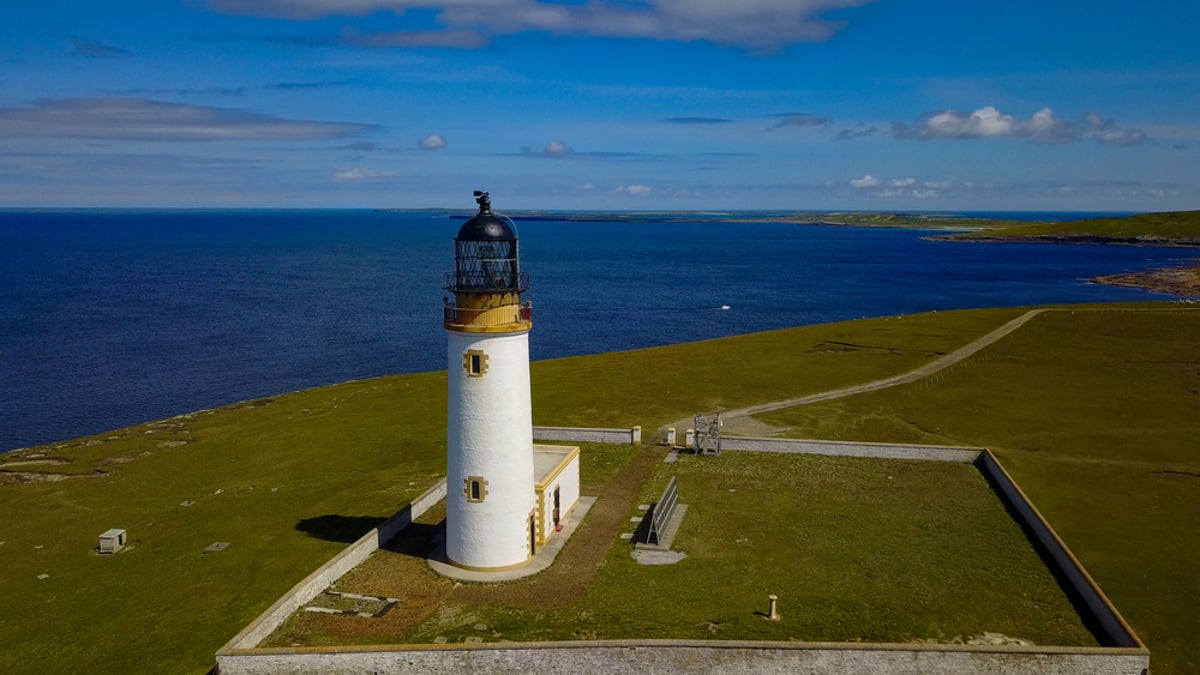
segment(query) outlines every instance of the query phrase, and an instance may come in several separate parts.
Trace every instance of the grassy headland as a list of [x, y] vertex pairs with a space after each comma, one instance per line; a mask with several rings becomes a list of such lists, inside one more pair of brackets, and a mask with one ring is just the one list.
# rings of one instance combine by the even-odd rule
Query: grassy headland
[[[8, 454], [0, 466], [0, 593], [12, 611], [0, 613], [0, 672], [82, 671], [99, 662], [114, 670], [207, 671], [217, 648], [307, 573], [438, 480], [445, 470], [445, 373], [428, 373], [366, 380], [288, 394]], [[967, 342], [1019, 313], [1011, 308], [821, 325], [647, 350], [538, 362], [532, 368], [535, 424], [641, 425], [648, 430], [697, 411], [757, 403], [902, 372]], [[115, 556], [96, 556], [97, 535], [112, 527], [126, 528], [135, 546]], [[207, 555], [200, 553], [213, 542], [230, 542], [228, 549]]]
[[[10, 454], [0, 471], [0, 593], [10, 611], [0, 614], [0, 670], [8, 672], [80, 671], [102, 662], [111, 670], [205, 671], [218, 647], [298, 580], [374, 524], [435, 482], [444, 471], [445, 397], [444, 373], [378, 378], [300, 392]], [[977, 355], [937, 383], [962, 378], [973, 384], [943, 397], [924, 400], [919, 385], [842, 400], [805, 423], [819, 436], [950, 439], [992, 445], [1149, 644], [1156, 672], [1191, 672], [1200, 668], [1200, 652], [1189, 639], [1200, 632], [1195, 614], [1200, 499], [1194, 441], [1199, 435], [1200, 315], [1177, 313], [1052, 313]], [[541, 362], [533, 364], [535, 424], [658, 425], [699, 411], [755, 405], [905, 372], [985, 333], [1021, 313], [1016, 309], [988, 309], [814, 326], [669, 347]], [[113, 557], [93, 554], [97, 535], [110, 527], [127, 527], [136, 546]], [[924, 404], [886, 424], [882, 398], [900, 390]], [[218, 540], [232, 545], [207, 556], [200, 551]], [[1009, 366], [996, 371], [971, 371], [977, 362], [986, 367]]]
[[[996, 228], [1019, 225], [1022, 221], [964, 216], [950, 213], [898, 212], [883, 212], [759, 211], [505, 211], [508, 215], [519, 221], [614, 222], [705, 223], [772, 222], [844, 226], [947, 230], [971, 230]], [[448, 217], [459, 220], [469, 218], [471, 214], [452, 212]]]
[[788, 436], [982, 445], [992, 448], [1151, 648], [1154, 673], [1191, 673], [1200, 671], [1200, 616], [1194, 609], [1200, 602], [1200, 568], [1195, 553], [1200, 547], [1200, 456], [1196, 439], [1200, 437], [1200, 311], [1155, 312], [1061, 311], [1043, 314], [1006, 339], [931, 379], [882, 391], [762, 415], [759, 420], [786, 428]]
[[975, 232], [941, 235], [935, 238], [965, 241], [1015, 242], [1028, 241], [1040, 242], [1091, 243], [1167, 246], [1200, 246], [1200, 211], [1150, 213], [1118, 218], [1096, 218], [1062, 222], [1047, 222], [1016, 224]]

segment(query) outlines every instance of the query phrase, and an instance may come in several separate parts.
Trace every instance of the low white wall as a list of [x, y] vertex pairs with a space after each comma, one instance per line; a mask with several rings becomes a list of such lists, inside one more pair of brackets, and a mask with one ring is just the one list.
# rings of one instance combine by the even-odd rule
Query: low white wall
[[300, 582], [231, 640], [218, 653], [218, 664], [222, 653], [234, 649], [250, 649], [255, 647], [293, 613], [310, 601], [342, 576], [362, 562], [372, 553], [446, 496], [446, 481], [443, 479], [393, 516], [371, 530]]
[[626, 429], [610, 428], [565, 427], [541, 426], [534, 426], [533, 431], [534, 440], [541, 440], [608, 443], [621, 444], [636, 444], [641, 442], [641, 426]]
[[287, 617], [446, 495], [443, 481], [304, 580], [217, 653], [218, 671], [223, 675], [247, 674], [368, 672], [460, 675], [464, 672], [512, 673], [522, 675], [532, 672], [570, 672], [580, 675], [620, 672], [795, 673], [809, 674], [855, 672], [903, 675], [982, 673], [1068, 675], [1143, 675], [1149, 668], [1150, 652], [990, 451], [979, 448], [724, 437], [723, 449], [976, 463], [1044, 548], [1115, 647], [993, 647], [938, 645], [663, 640], [638, 640], [466, 645], [390, 645], [263, 649], [253, 648]]
[[801, 439], [743, 437], [722, 435], [721, 440], [721, 450], [809, 454], [890, 459], [911, 459], [968, 463], [974, 462], [981, 452], [981, 448], [924, 445], [829, 441]]
[[985, 451], [980, 456], [977, 466], [990, 479], [1006, 501], [1016, 512], [1022, 522], [1041, 546], [1048, 552], [1056, 568], [1079, 596], [1112, 643], [1122, 647], [1144, 647], [1142, 642], [1078, 560], [990, 451]]
[[578, 675], [649, 672], [741, 674], [746, 673], [880, 673], [890, 675], [959, 675], [963, 673], [1002, 673], [1009, 675], [1141, 675], [1148, 666], [1148, 654], [1138, 650], [1054, 648], [965, 648], [957, 646], [859, 645], [805, 643], [652, 640], [648, 641], [609, 641], [438, 647], [382, 647], [291, 650], [258, 650], [252, 654], [218, 655], [220, 674], [335, 673], [353, 672], [437, 674], [563, 672]]

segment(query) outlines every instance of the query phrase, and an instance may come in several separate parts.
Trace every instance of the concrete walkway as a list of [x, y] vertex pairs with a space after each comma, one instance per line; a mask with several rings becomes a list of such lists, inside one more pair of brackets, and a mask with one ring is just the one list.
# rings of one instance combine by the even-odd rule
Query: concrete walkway
[[[899, 375], [870, 382], [789, 399], [721, 412], [723, 420], [727, 422], [741, 418], [747, 418], [757, 414], [808, 404], [841, 398], [888, 388], [922, 379], [965, 360], [1013, 332], [1035, 317], [1049, 310], [1045, 308], [1031, 310], [981, 337], [929, 363]], [[692, 426], [693, 418], [685, 418], [669, 425], [681, 431]], [[665, 427], [658, 432], [665, 434]]]

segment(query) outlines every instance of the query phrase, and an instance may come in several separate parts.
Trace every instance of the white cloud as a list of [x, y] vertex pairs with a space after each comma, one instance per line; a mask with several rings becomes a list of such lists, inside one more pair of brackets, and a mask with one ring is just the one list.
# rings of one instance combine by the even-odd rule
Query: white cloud
[[886, 189], [878, 191], [872, 193], [873, 196], [880, 198], [891, 199], [908, 197], [916, 199], [932, 199], [937, 197], [941, 194], [938, 190], [928, 189], [915, 189], [907, 190], [906, 189]]
[[447, 143], [443, 136], [436, 134], [430, 134], [420, 140], [417, 147], [422, 150], [431, 151], [441, 150], [447, 148]]
[[893, 136], [897, 138], [912, 138], [924, 140], [941, 139], [968, 139], [1006, 137], [1021, 137], [1038, 144], [1054, 144], [1071, 143], [1091, 138], [1102, 144], [1128, 146], [1140, 145], [1149, 139], [1141, 129], [1118, 129], [1113, 122], [1094, 112], [1087, 113], [1079, 123], [1061, 119], [1048, 107], [1037, 110], [1027, 121], [1003, 113], [993, 106], [986, 106], [971, 113], [949, 110], [931, 115], [914, 125], [893, 123]]
[[827, 39], [843, 26], [844, 22], [821, 18], [825, 12], [864, 5], [872, 0], [646, 0], [637, 3], [603, 0], [566, 4], [544, 0], [210, 0], [210, 4], [222, 12], [302, 19], [332, 16], [360, 16], [383, 10], [399, 15], [411, 9], [431, 10], [443, 30], [349, 36], [359, 44], [371, 45], [376, 39], [379, 45], [476, 47], [486, 42], [491, 36], [531, 31], [568, 35], [654, 39], [686, 42], [701, 41], [768, 51], [792, 44]]
[[619, 194], [636, 197], [643, 197], [647, 196], [652, 192], [652, 188], [648, 186], [640, 184], [632, 184], [619, 186], [612, 192]]
[[1094, 112], [1090, 112], [1085, 115], [1085, 125], [1089, 131], [1084, 135], [1103, 145], [1123, 146], [1127, 147], [1141, 145], [1149, 140], [1144, 130], [1133, 128], [1122, 129], [1117, 127], [1114, 121]]
[[1149, 139], [1141, 129], [1107, 129], [1098, 133], [1095, 137], [1098, 142], [1104, 145], [1124, 146], [1127, 147], [1141, 145]]
[[379, 171], [357, 166], [356, 168], [340, 169], [334, 173], [333, 178], [336, 181], [352, 181], [378, 179], [393, 176], [395, 172], [389, 171]]
[[861, 178], [849, 180], [850, 185], [856, 188], [868, 188], [880, 186], [881, 180], [869, 174], [867, 174]]
[[546, 143], [543, 152], [548, 155], [563, 155], [570, 154], [574, 151], [563, 142], [558, 140], [553, 140]]
[[888, 183], [894, 187], [909, 187], [915, 184], [916, 180], [913, 178], [906, 178], [902, 179], [893, 179]]
[[1068, 143], [1076, 141], [1079, 137], [1079, 130], [1078, 125], [1056, 118], [1051, 108], [1043, 108], [1035, 113], [1029, 122], [1025, 123], [1021, 129], [1022, 135], [1028, 135], [1034, 142], [1049, 144]]
[[24, 107], [0, 107], [0, 137], [82, 138], [112, 140], [191, 141], [293, 140], [349, 137], [377, 129], [374, 125], [285, 119], [241, 109], [199, 106], [136, 98], [86, 98], [82, 99], [43, 99]]
[[929, 116], [925, 121], [923, 127], [918, 130], [918, 138], [977, 138], [1015, 135], [1019, 123], [1011, 116], [1000, 113], [998, 109], [992, 106], [987, 106], [967, 115], [957, 111], [949, 110]]

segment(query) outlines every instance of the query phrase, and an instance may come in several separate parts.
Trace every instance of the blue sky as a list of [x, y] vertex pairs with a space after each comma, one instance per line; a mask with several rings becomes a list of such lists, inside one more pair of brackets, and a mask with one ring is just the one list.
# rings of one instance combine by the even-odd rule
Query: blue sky
[[1076, 210], [1144, 211], [1200, 208], [1200, 5], [1193, 2], [942, 2], [919, 0], [222, 0], [95, 1], [3, 0], [0, 4], [0, 206], [365, 207], [469, 207], [471, 189], [487, 188], [500, 209]]

